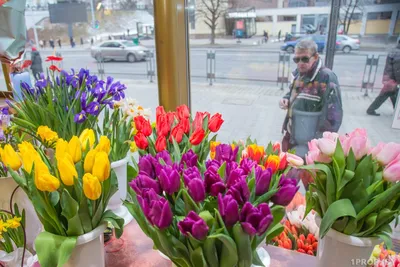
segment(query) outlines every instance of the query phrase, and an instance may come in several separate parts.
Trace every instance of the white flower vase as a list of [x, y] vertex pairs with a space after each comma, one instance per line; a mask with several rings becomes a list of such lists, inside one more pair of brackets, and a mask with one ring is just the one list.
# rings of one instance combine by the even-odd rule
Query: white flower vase
[[124, 219], [125, 221], [124, 225], [128, 224], [133, 218], [125, 206], [123, 206], [123, 202], [126, 198], [127, 194], [127, 159], [124, 159], [111, 163], [111, 167], [114, 171], [117, 177], [118, 183], [118, 188], [117, 192], [113, 195], [109, 201], [107, 208], [111, 210], [118, 216]]
[[[24, 191], [20, 187], [15, 193], [13, 197], [13, 207], [15, 202], [18, 206], [21, 213], [24, 208], [25, 212], [26, 221], [25, 228], [26, 235], [27, 245], [26, 243], [28, 249], [32, 249], [36, 237], [42, 230], [42, 224], [38, 218], [34, 208], [30, 200]], [[14, 190], [17, 186], [17, 184], [12, 177], [2, 177], [0, 180], [0, 208], [5, 210], [10, 211], [10, 199], [12, 194]]]
[[328, 267], [367, 266], [371, 254], [375, 246], [382, 241], [378, 238], [360, 238], [343, 234], [333, 229], [330, 229], [324, 238], [319, 240], [317, 254], [317, 267]]
[[62, 267], [105, 267], [105, 259], [104, 240], [104, 236], [103, 234], [106, 229], [106, 224], [102, 224], [90, 232], [80, 236], [79, 235], [77, 239], [76, 246], [73, 251], [67, 263]]

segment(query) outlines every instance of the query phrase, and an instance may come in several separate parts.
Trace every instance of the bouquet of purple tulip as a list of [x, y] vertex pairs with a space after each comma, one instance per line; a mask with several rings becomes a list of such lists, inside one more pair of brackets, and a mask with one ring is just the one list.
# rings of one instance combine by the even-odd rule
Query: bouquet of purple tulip
[[124, 202], [145, 234], [153, 240], [155, 248], [167, 256], [177, 266], [250, 266], [254, 264], [264, 266], [256, 251], [257, 247], [266, 239], [270, 240], [282, 232], [284, 228], [280, 223], [285, 213], [285, 206], [289, 204], [298, 190], [295, 179], [288, 178], [283, 174], [273, 174], [269, 168], [265, 169], [254, 161], [248, 158], [242, 160], [238, 153], [238, 147], [234, 148], [230, 145], [222, 144], [216, 147], [215, 159], [203, 162], [198, 160], [197, 155], [191, 150], [182, 155], [178, 161], [174, 161], [168, 151], [164, 150], [155, 155], [143, 155], [138, 162], [138, 175], [130, 183], [131, 188], [130, 192], [133, 203]]

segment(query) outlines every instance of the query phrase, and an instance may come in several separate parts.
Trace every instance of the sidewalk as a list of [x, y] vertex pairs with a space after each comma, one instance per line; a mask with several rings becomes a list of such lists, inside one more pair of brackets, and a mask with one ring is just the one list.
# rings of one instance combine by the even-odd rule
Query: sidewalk
[[[281, 132], [282, 123], [286, 112], [278, 108], [278, 102], [285, 92], [273, 87], [220, 84], [216, 84], [211, 87], [202, 83], [192, 83], [192, 111], [208, 111], [212, 113], [218, 112], [222, 114], [225, 122], [219, 133], [218, 140], [225, 142], [241, 139], [245, 139], [249, 136], [256, 138], [259, 143], [265, 145], [270, 141], [280, 141], [282, 137]], [[393, 110], [390, 101], [386, 102], [379, 110], [381, 117], [368, 116], [365, 111], [376, 96], [377, 92], [365, 98], [362, 92], [344, 91], [342, 96], [344, 112], [344, 118], [340, 133], [350, 132], [356, 128], [366, 128], [372, 144], [376, 144], [380, 141], [387, 142], [400, 142], [400, 130], [392, 129]], [[139, 80], [120, 80], [128, 86], [126, 93], [128, 97], [136, 98], [142, 106], [149, 107], [154, 111], [158, 104], [157, 84]], [[152, 114], [154, 120], [156, 114]]]

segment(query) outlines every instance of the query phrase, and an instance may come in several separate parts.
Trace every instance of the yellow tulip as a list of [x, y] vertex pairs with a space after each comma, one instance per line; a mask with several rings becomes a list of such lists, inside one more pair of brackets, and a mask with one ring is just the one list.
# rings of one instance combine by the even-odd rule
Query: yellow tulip
[[0, 147], [0, 163], [2, 161], [2, 157], [1, 156], [3, 152], [3, 148]]
[[95, 149], [99, 152], [102, 151], [108, 154], [110, 153], [111, 146], [110, 145], [110, 140], [105, 136], [101, 136], [98, 144]]
[[93, 167], [92, 174], [98, 178], [100, 182], [102, 182], [110, 177], [110, 162], [107, 153], [103, 151], [97, 153], [95, 159]]
[[69, 142], [68, 149], [69, 153], [71, 156], [74, 163], [80, 162], [82, 153], [81, 148], [81, 144], [78, 137], [76, 136], [74, 136]]
[[59, 160], [65, 157], [66, 154], [69, 154], [69, 146], [68, 142], [61, 138], [57, 140], [55, 152], [55, 156], [57, 160]]
[[91, 129], [85, 129], [81, 134], [79, 137], [80, 143], [81, 141], [82, 148], [85, 152], [86, 150], [89, 142], [89, 147], [92, 148], [94, 144], [95, 140], [95, 134], [93, 130]]
[[45, 173], [49, 173], [49, 171], [48, 167], [43, 161], [40, 157], [34, 159], [35, 177], [35, 181], [37, 180], [40, 175]]
[[38, 190], [43, 191], [52, 192], [56, 191], [59, 187], [60, 185], [60, 181], [55, 177], [49, 173], [44, 172], [40, 172], [37, 178], [35, 178], [35, 184]]
[[1, 154], [1, 157], [3, 162], [6, 167], [10, 167], [15, 171], [16, 171], [21, 167], [22, 163], [18, 155], [10, 144], [6, 144]]
[[86, 156], [84, 162], [84, 169], [85, 173], [91, 173], [92, 171], [95, 160], [96, 154], [98, 153], [97, 151], [93, 149], [94, 150], [90, 150]]
[[57, 133], [53, 131], [47, 126], [39, 126], [37, 131], [37, 135], [44, 141], [49, 142], [55, 142], [58, 138], [58, 137]]
[[100, 197], [101, 193], [101, 185], [97, 177], [96, 177], [89, 173], [86, 173], [83, 177], [83, 190], [86, 197], [91, 200], [96, 200]]
[[75, 167], [68, 157], [64, 157], [64, 158], [58, 161], [57, 164], [58, 169], [60, 173], [60, 177], [63, 183], [68, 186], [72, 186], [74, 183], [74, 178], [78, 178], [78, 175]]
[[30, 143], [26, 141], [24, 141], [20, 144], [18, 144], [18, 148], [21, 154], [22, 153], [23, 153], [27, 151], [36, 151], [33, 145]]
[[22, 160], [24, 170], [29, 173], [31, 173], [33, 164], [36, 159], [39, 158], [40, 158], [40, 154], [36, 151], [34, 147], [31, 143], [25, 141], [20, 144], [18, 144], [19, 152], [20, 150], [19, 154]]

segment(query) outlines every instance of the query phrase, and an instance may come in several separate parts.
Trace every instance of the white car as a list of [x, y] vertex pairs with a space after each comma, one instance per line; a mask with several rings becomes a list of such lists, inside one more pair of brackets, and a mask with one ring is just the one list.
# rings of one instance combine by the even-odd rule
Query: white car
[[145, 47], [140, 45], [136, 45], [133, 41], [123, 40], [109, 40], [111, 41], [106, 41], [97, 46], [91, 47], [91, 56], [98, 61], [118, 60], [122, 60], [130, 62], [142, 61], [146, 59], [150, 51]]

